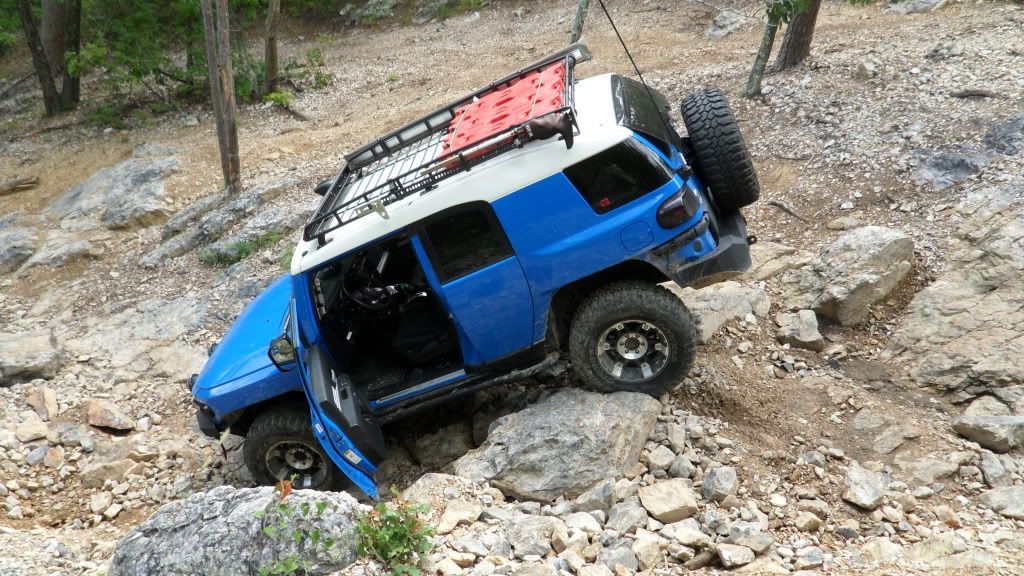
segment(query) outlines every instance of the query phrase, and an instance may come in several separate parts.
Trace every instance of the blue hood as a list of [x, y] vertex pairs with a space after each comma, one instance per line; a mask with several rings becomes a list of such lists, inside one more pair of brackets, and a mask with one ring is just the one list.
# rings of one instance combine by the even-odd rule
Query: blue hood
[[245, 309], [219, 343], [207, 361], [197, 380], [195, 391], [214, 388], [270, 367], [276, 372], [268, 355], [269, 342], [283, 333], [285, 317], [289, 308], [292, 292], [291, 276], [286, 275], [276, 280]]

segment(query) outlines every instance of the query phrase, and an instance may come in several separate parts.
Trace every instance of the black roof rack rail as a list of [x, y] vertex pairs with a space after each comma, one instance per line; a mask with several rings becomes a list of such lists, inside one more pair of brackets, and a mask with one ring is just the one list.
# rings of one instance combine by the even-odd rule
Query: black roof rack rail
[[590, 52], [584, 44], [577, 43], [569, 46], [426, 115], [346, 155], [346, 164], [305, 226], [303, 237], [307, 241], [317, 238], [322, 246], [327, 234], [368, 213], [376, 212], [387, 218], [385, 206], [412, 194], [433, 189], [437, 183], [536, 139], [534, 135], [521, 124], [483, 138], [452, 152], [438, 154], [450, 122], [459, 108], [491, 92], [502, 89], [531, 73], [560, 61], [564, 61], [566, 71], [562, 107], [546, 114], [565, 114], [574, 128], [578, 130], [575, 117], [573, 65], [590, 59]]

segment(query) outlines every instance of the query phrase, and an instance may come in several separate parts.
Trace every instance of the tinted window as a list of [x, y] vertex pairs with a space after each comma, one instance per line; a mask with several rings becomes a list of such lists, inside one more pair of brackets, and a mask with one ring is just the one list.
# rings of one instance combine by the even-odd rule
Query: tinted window
[[445, 214], [425, 226], [426, 233], [431, 244], [441, 280], [446, 281], [454, 279], [511, 256], [512, 251], [504, 235], [490, 215], [479, 208], [468, 208], [456, 212]]
[[655, 153], [633, 139], [628, 140], [566, 169], [564, 173], [598, 214], [603, 214], [627, 203], [663, 185], [672, 178], [672, 173]]

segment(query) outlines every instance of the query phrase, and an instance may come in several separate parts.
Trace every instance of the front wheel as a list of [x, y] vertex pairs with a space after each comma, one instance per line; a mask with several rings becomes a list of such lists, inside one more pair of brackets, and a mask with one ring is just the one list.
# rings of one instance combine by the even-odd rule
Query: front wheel
[[295, 488], [334, 491], [343, 490], [347, 485], [347, 480], [331, 461], [313, 435], [309, 420], [308, 410], [305, 406], [289, 404], [268, 409], [257, 416], [249, 428], [243, 447], [243, 457], [247, 468], [256, 483], [262, 485], [273, 485], [279, 481], [291, 479]]
[[644, 282], [623, 282], [612, 284], [593, 293], [581, 304], [573, 319], [569, 338], [570, 357], [578, 376], [591, 388], [604, 392], [625, 391], [642, 392], [656, 397], [671, 390], [685, 378], [695, 358], [696, 326], [693, 317], [681, 300], [663, 287]]

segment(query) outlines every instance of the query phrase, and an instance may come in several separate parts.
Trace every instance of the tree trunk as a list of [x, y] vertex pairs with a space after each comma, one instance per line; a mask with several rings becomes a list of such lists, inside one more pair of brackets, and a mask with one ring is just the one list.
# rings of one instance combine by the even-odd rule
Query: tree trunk
[[775, 37], [778, 27], [779, 20], [775, 17], [769, 17], [768, 21], [765, 25], [761, 44], [758, 51], [744, 91], [744, 96], [749, 97], [753, 97], [761, 94], [761, 84], [764, 73], [774, 42]]
[[266, 73], [265, 80], [267, 93], [272, 92], [276, 89], [278, 77], [278, 52], [277, 47], [278, 24], [280, 9], [280, 0], [270, 0], [268, 4], [267, 23], [267, 35], [265, 45], [265, 69]]
[[42, 15], [40, 27], [40, 34], [46, 56], [50, 66], [51, 74], [54, 79], [60, 78], [64, 74], [65, 65], [64, 54], [65, 50], [66, 4], [63, 0], [42, 0]]
[[235, 114], [234, 84], [232, 75], [227, 0], [200, 0], [204, 27], [205, 43], [211, 94], [217, 126], [218, 140], [225, 186], [229, 193], [237, 193], [240, 189], [240, 165]]
[[589, 0], [578, 0], [578, 2], [576, 14], [572, 28], [570, 40], [570, 44], [578, 42], [582, 34], [584, 22], [589, 5]]
[[[66, 8], [66, 18], [64, 47], [65, 53], [79, 54], [80, 46], [81, 0], [65, 0]], [[65, 109], [75, 108], [80, 100], [80, 76], [70, 74], [67, 66], [63, 65], [62, 100]]]
[[797, 65], [806, 59], [809, 55], [817, 18], [821, 4], [821, 0], [814, 0], [807, 10], [796, 15], [787, 26], [781, 46], [775, 61], [770, 71], [773, 73], [782, 71]]
[[42, 90], [46, 115], [51, 116], [63, 111], [61, 96], [56, 88], [49, 62], [47, 58], [43, 44], [40, 38], [28, 0], [16, 0], [19, 15], [28, 46], [30, 50], [35, 70]]

